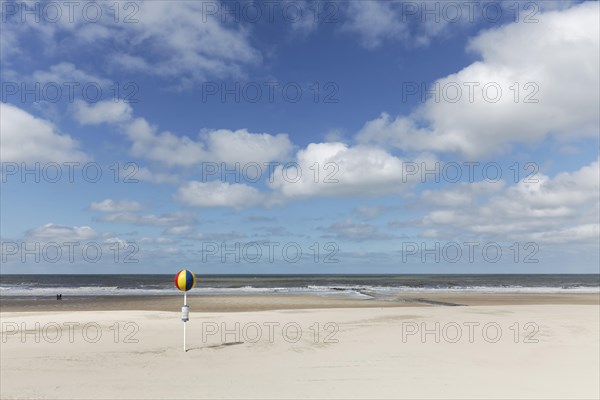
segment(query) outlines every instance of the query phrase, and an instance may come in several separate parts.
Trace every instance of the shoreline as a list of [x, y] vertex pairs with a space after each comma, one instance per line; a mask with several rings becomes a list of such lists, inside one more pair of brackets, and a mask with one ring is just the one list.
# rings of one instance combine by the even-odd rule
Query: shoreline
[[[521, 305], [600, 305], [600, 293], [484, 293], [480, 292], [444, 293], [432, 293], [417, 292], [391, 295], [384, 298], [355, 298], [342, 295], [323, 296], [308, 294], [257, 294], [221, 295], [188, 295], [188, 304], [194, 312], [244, 312], [278, 310], [355, 308], [370, 308], [478, 306]], [[57, 301], [54, 296], [42, 296], [33, 298], [4, 296], [0, 297], [0, 312], [24, 312], [101, 311], [132, 310], [147, 311], [178, 311], [182, 304], [182, 296], [150, 296], [142, 295], [128, 296], [112, 295], [110, 296], [63, 296], [63, 300]]]

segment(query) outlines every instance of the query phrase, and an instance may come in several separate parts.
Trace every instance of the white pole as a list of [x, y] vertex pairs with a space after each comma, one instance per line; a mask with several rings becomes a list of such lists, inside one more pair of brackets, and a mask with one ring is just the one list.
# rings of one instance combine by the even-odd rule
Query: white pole
[[[184, 321], [184, 326], [183, 345], [183, 349], [185, 353], [186, 351], [186, 333], [187, 321]], [[184, 306], [188, 305], [187, 304], [187, 292], [184, 292]]]

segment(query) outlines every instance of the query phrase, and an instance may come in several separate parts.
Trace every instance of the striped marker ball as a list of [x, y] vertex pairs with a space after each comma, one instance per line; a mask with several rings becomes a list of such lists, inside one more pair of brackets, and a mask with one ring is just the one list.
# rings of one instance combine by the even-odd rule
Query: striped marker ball
[[174, 280], [175, 285], [179, 290], [184, 291], [188, 291], [194, 287], [196, 283], [196, 279], [195, 275], [192, 271], [183, 269], [176, 274]]

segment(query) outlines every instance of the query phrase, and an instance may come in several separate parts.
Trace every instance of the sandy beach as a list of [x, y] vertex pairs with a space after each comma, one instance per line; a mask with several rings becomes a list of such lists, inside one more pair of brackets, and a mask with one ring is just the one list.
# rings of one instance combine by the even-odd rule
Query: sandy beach
[[[85, 301], [62, 302], [60, 310], [23, 308], [18, 312], [5, 300], [2, 305], [1, 397], [5, 399], [28, 398], [509, 398], [599, 398], [600, 351], [598, 295], [541, 295], [436, 294], [418, 297], [419, 301], [376, 302], [337, 298], [320, 299], [320, 308], [312, 296], [220, 296], [190, 298], [191, 318], [188, 324], [188, 351], [184, 353], [179, 309], [181, 298], [161, 298], [142, 306], [143, 299], [120, 301], [133, 306], [118, 310], [111, 308], [115, 299], [107, 299], [85, 306]], [[160, 310], [171, 302], [178, 303], [174, 312]], [[456, 306], [441, 303], [474, 304]]]
[[83, 400], [134, 399], [420, 399], [495, 400], [600, 399], [600, 0], [492, 1], [292, 1], [240, 0], [56, 1], [0, 0], [0, 400], [31, 399]]

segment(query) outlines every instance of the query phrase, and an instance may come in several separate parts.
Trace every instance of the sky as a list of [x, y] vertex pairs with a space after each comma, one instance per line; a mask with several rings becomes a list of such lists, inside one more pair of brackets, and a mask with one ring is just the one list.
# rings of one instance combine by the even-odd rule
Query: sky
[[599, 273], [600, 224], [599, 151], [600, 118], [599, 3], [590, 1], [496, 2], [295, 1], [267, 2], [170, 1], [24, 2], [2, 1], [0, 132], [2, 273], [170, 273], [186, 266], [199, 274], [322, 273]]

